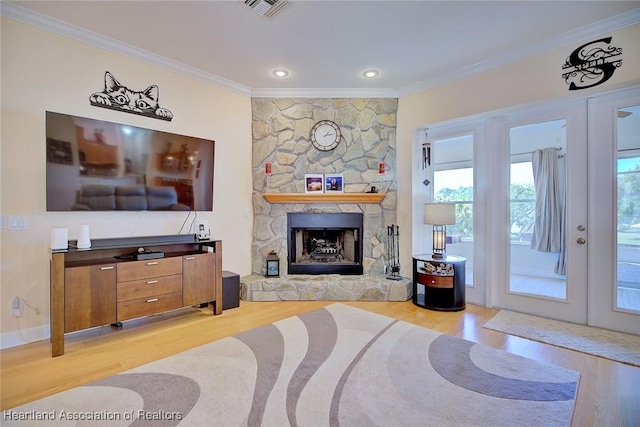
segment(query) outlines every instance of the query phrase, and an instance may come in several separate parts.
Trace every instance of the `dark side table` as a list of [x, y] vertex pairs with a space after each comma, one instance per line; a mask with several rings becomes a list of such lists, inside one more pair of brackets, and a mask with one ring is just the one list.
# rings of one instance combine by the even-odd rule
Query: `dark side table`
[[460, 311], [465, 309], [465, 267], [466, 259], [458, 256], [447, 255], [442, 258], [434, 258], [431, 254], [413, 255], [413, 303], [418, 306], [433, 310], [446, 311]]

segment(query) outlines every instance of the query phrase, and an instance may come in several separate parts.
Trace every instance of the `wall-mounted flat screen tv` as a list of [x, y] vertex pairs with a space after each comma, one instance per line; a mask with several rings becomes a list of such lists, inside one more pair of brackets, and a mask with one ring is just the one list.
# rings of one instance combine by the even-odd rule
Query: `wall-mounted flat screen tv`
[[111, 211], [118, 210], [213, 211], [214, 150], [215, 142], [210, 140], [47, 111], [46, 116], [46, 199], [47, 211]]

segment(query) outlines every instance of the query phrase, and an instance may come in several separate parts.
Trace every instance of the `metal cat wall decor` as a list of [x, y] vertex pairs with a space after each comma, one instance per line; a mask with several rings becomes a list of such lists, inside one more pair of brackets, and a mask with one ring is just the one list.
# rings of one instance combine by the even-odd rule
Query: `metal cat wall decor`
[[586, 43], [576, 49], [571, 53], [562, 67], [564, 71], [562, 77], [569, 86], [569, 90], [578, 90], [590, 88], [604, 83], [612, 77], [616, 69], [622, 66], [622, 48], [615, 47], [610, 45], [612, 38], [608, 37]]
[[90, 102], [92, 106], [101, 107], [168, 121], [172, 120], [173, 114], [170, 110], [160, 107], [158, 102], [159, 98], [159, 88], [155, 85], [149, 86], [145, 90], [139, 91], [132, 90], [123, 85], [107, 70], [104, 79], [104, 91], [93, 93], [90, 97]]

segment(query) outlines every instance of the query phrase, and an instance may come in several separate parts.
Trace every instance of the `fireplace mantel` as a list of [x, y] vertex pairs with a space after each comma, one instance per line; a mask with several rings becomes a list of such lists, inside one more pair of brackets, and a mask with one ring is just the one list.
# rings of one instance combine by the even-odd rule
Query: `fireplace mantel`
[[354, 203], [358, 204], [365, 203], [380, 203], [386, 195], [386, 193], [329, 193], [319, 194], [297, 193], [264, 193], [262, 197], [270, 203], [278, 204], [289, 203]]

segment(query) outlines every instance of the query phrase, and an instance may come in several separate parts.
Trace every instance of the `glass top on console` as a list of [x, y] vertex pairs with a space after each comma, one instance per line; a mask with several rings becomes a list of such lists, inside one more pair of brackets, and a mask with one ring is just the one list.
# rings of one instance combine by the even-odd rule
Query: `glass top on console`
[[419, 261], [438, 262], [449, 263], [453, 263], [465, 261], [467, 260], [463, 257], [446, 254], [444, 257], [438, 258], [434, 257], [433, 254], [421, 254], [417, 255], [413, 255], [414, 260]]
[[91, 239], [91, 248], [76, 248], [77, 240], [69, 240], [69, 245], [68, 249], [51, 249], [52, 253], [82, 252], [94, 250], [101, 250], [128, 247], [161, 246], [166, 245], [189, 244], [207, 244], [215, 241], [210, 239], [199, 239], [196, 234], [180, 234], [176, 235], [144, 236], [125, 237], [98, 239]]

